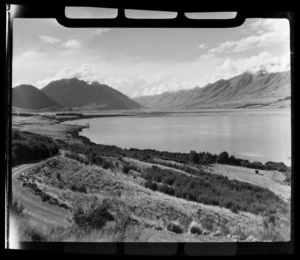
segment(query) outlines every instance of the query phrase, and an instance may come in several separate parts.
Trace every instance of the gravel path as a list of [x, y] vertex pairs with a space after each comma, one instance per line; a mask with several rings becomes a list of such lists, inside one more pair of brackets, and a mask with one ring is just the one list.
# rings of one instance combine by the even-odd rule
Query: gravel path
[[13, 198], [25, 206], [25, 210], [32, 218], [45, 223], [56, 225], [68, 225], [69, 223], [67, 219], [71, 217], [70, 211], [60, 207], [43, 202], [39, 196], [36, 196], [30, 192], [30, 189], [22, 187], [22, 182], [18, 178], [22, 173], [27, 171], [34, 167], [36, 167], [43, 162], [34, 163], [24, 164], [20, 166], [12, 168], [12, 190]]

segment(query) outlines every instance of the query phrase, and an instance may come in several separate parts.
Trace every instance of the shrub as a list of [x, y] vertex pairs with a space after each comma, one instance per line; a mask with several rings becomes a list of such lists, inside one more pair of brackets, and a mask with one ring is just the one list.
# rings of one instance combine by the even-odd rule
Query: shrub
[[25, 232], [29, 238], [32, 240], [30, 241], [39, 242], [45, 241], [47, 240], [45, 236], [40, 232], [38, 231], [34, 228], [30, 229], [26, 229]]
[[114, 219], [113, 215], [109, 212], [110, 209], [110, 205], [106, 202], [108, 201], [103, 201], [100, 205], [95, 202], [86, 210], [85, 210], [80, 206], [76, 207], [74, 211], [73, 212], [73, 219], [75, 224], [80, 227], [86, 229], [101, 229], [106, 223], [106, 222], [114, 220]]
[[256, 169], [255, 172], [257, 174], [259, 174], [259, 170]]
[[142, 172], [140, 176], [146, 180], [145, 187], [155, 191], [157, 190], [166, 194], [171, 195], [188, 200], [206, 204], [219, 206], [229, 208], [233, 213], [237, 213], [240, 211], [247, 211], [256, 214], [263, 214], [273, 208], [278, 208], [282, 211], [288, 206], [283, 200], [269, 190], [249, 183], [242, 182], [235, 180], [230, 180], [226, 177], [219, 175], [214, 175], [204, 172], [195, 177], [191, 177], [181, 174], [176, 174], [173, 170], [159, 168], [161, 167], [154, 166]]
[[202, 219], [201, 218], [201, 223], [204, 228], [208, 230], [213, 230], [214, 226], [213, 224], [213, 220], [211, 218], [207, 217], [206, 217]]
[[192, 163], [198, 164], [199, 162], [199, 156], [196, 152], [192, 150], [191, 152], [190, 150], [189, 158]]
[[102, 159], [101, 167], [105, 169], [109, 169], [110, 167], [110, 169], [114, 168], [114, 166], [112, 162], [103, 158]]
[[87, 193], [87, 190], [85, 185], [83, 184], [82, 184], [78, 186], [74, 184], [72, 184], [70, 188], [71, 188], [71, 190], [76, 192], [79, 191], [77, 192]]
[[129, 165], [125, 164], [123, 167], [123, 172], [126, 174], [128, 174], [130, 170], [130, 169]]
[[12, 165], [14, 166], [21, 163], [27, 162], [32, 160], [45, 158], [51, 156], [58, 154], [59, 150], [55, 142], [51, 138], [39, 135], [29, 133], [25, 132], [14, 131], [12, 135]]
[[42, 201], [47, 201], [51, 199], [51, 196], [45, 192], [43, 192], [42, 195]]
[[202, 226], [194, 222], [192, 222], [189, 227], [189, 229], [190, 233], [194, 234], [201, 235], [203, 231], [203, 228], [201, 227]]
[[223, 223], [222, 225], [221, 223], [220, 230], [224, 236], [225, 235], [230, 234], [230, 230], [228, 226]]
[[239, 240], [243, 240], [247, 239], [248, 236], [247, 235], [245, 231], [239, 226], [238, 227], [237, 226], [233, 232], [234, 235], [238, 236]]
[[173, 222], [175, 221], [171, 222], [167, 225], [167, 230], [175, 233], [179, 234], [183, 233], [183, 227], [177, 222]]
[[77, 190], [80, 192], [84, 193], [88, 193], [87, 192], [86, 186], [82, 184], [83, 185], [78, 186]]
[[232, 204], [230, 208], [230, 209], [233, 213], [238, 214], [239, 212], [238, 208], [236, 204]]
[[220, 153], [218, 157], [217, 158], [217, 162], [221, 164], [225, 164], [228, 163], [229, 159], [229, 155], [228, 153], [224, 151], [225, 152]]
[[268, 215], [263, 218], [263, 224], [264, 228], [268, 229], [270, 225], [273, 225], [274, 227], [276, 219], [275, 215], [271, 214], [272, 215]]

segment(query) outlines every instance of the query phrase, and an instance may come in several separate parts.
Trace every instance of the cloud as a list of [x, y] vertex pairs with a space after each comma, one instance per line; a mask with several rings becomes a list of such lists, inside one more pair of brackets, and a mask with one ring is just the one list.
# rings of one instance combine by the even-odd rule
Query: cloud
[[216, 56], [212, 53], [207, 53], [209, 54], [204, 54], [199, 57], [198, 60], [205, 61], [207, 61], [214, 58]]
[[247, 37], [244, 37], [236, 41], [228, 41], [221, 43], [217, 44], [214, 48], [209, 51], [209, 53], [237, 52], [240, 52], [259, 47], [266, 46], [270, 44], [278, 43], [289, 40], [289, 25], [287, 19], [260, 19], [255, 21], [249, 25], [250, 29], [255, 31], [255, 34]]
[[44, 35], [41, 35], [39, 36], [40, 40], [41, 40], [46, 43], [53, 44], [55, 44], [61, 42], [60, 39]]
[[101, 28], [97, 29], [96, 29], [93, 34], [94, 35], [103, 35], [101, 34], [106, 33], [110, 31], [112, 29], [106, 28], [103, 29]]
[[247, 71], [255, 73], [260, 70], [264, 69], [270, 72], [276, 72], [285, 71], [290, 69], [290, 57], [289, 52], [281, 56], [274, 56], [267, 52], [263, 52], [258, 55], [245, 58], [242, 58], [234, 60], [229, 58], [224, 61], [221, 65], [217, 67], [215, 75], [218, 75], [219, 78], [229, 78], [240, 74]]
[[288, 30], [289, 28], [289, 23], [287, 19], [255, 19], [255, 21], [250, 24], [249, 27], [250, 29], [259, 33], [261, 33], [265, 31], [271, 31], [284, 32]]
[[207, 47], [206, 46], [205, 44], [202, 44], [198, 46], [199, 49], [203, 49]]
[[165, 78], [159, 74], [156, 74], [152, 76], [143, 75], [139, 75], [138, 78], [144, 82], [148, 84], [153, 84], [161, 81]]
[[76, 49], [80, 47], [82, 45], [76, 40], [69, 40], [63, 43], [63, 45], [64, 47], [69, 48]]
[[70, 78], [76, 77], [76, 78], [90, 82], [100, 80], [104, 77], [98, 73], [96, 67], [89, 64], [82, 64], [81, 66], [77, 67], [69, 66], [65, 67], [62, 69], [55, 72], [53, 76], [47, 77], [45, 79], [37, 81], [37, 84], [39, 88], [46, 86], [46, 85], [52, 81], [61, 79]]
[[233, 41], [232, 41], [229, 41], [219, 44], [216, 45], [218, 46], [214, 48], [209, 50], [209, 53], [222, 52], [236, 45], [238, 43]]
[[133, 97], [144, 95], [153, 95], [160, 94], [166, 91], [177, 91], [181, 89], [193, 88], [196, 86], [202, 86], [203, 82], [203, 78], [198, 81], [189, 81], [171, 80], [159, 74], [150, 75], [142, 74], [135, 76], [128, 77], [124, 76], [119, 76], [108, 74], [100, 74], [97, 66], [89, 64], [83, 64], [77, 67], [73, 66], [67, 66], [62, 69], [52, 73], [54, 75], [46, 77], [42, 80], [37, 81], [38, 88], [42, 88], [52, 81], [62, 79], [72, 78], [75, 77], [86, 82], [91, 83], [92, 81], [96, 81], [102, 84], [105, 84], [119, 91], [128, 96]]

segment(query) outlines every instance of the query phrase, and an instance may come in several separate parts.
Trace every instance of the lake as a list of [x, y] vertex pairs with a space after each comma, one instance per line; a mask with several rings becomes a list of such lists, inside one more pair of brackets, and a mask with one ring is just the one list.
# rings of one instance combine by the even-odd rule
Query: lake
[[291, 163], [291, 118], [289, 113], [270, 114], [262, 113], [246, 114], [238, 113], [234, 114], [218, 113], [212, 113], [196, 114], [187, 113], [162, 116], [147, 116], [111, 117], [84, 119], [65, 122], [71, 124], [82, 124], [89, 123], [91, 128], [86, 128], [79, 134], [87, 137], [93, 142], [101, 144], [114, 145], [124, 148], [153, 149], [162, 151], [177, 152], [188, 152], [192, 150], [199, 152], [205, 151], [218, 154], [221, 152], [226, 151], [231, 155], [251, 161], [259, 161], [263, 163], [267, 161], [283, 162], [290, 167]]

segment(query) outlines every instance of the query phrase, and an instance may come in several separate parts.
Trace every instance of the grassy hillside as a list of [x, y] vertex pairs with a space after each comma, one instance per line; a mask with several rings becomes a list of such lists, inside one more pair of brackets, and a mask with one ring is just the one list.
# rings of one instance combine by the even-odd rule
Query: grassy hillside
[[190, 90], [179, 90], [181, 91], [171, 93], [167, 92], [159, 95], [151, 96], [144, 96], [136, 98], [135, 100], [146, 107], [155, 108], [186, 108], [190, 109], [209, 108], [235, 108], [268, 107], [290, 107], [291, 87], [290, 72], [268, 73], [264, 71], [260, 71], [254, 74], [246, 72], [238, 76], [225, 80], [223, 79], [211, 84], [209, 84], [202, 88], [197, 87]]
[[[186, 241], [230, 241], [230, 239], [250, 239], [274, 241], [275, 240], [286, 240], [289, 236], [289, 223], [286, 215], [278, 211], [267, 214], [258, 215], [241, 211], [236, 212], [223, 207], [195, 202], [146, 188], [146, 181], [143, 177], [143, 173], [138, 172], [139, 168], [139, 160], [135, 164], [131, 161], [129, 171], [123, 169], [129, 162], [112, 157], [102, 157], [108, 162], [105, 167], [82, 163], [76, 160], [67, 158], [63, 155], [58, 157], [49, 159], [38, 167], [20, 176], [24, 188], [40, 197], [45, 204], [49, 203], [61, 207], [67, 207], [71, 212], [70, 226], [53, 227], [31, 222], [26, 225], [27, 233], [22, 228], [23, 236], [30, 240], [49, 241], [53, 240], [66, 241], [131, 241], [148, 242], [167, 241], [171, 242]], [[268, 204], [276, 206], [278, 202], [272, 194]], [[26, 215], [18, 218], [17, 222], [26, 224]], [[145, 170], [145, 174], [150, 174], [153, 169], [151, 165]], [[169, 171], [177, 178], [183, 177], [175, 171]], [[194, 234], [190, 234], [193, 230], [201, 230]], [[239, 187], [232, 181], [233, 187]], [[250, 192], [247, 198], [251, 199]], [[182, 233], [183, 237], [176, 234]]]
[[[265, 169], [264, 176], [258, 175], [252, 170], [252, 178], [259, 177], [261, 185], [242, 177], [238, 180], [230, 175], [229, 170], [235, 172], [242, 168], [228, 168], [229, 155], [212, 155], [208, 153], [176, 153], [160, 152], [153, 150], [123, 149], [113, 146], [97, 145], [87, 142], [74, 144], [71, 139], [67, 142], [60, 140], [51, 141], [46, 138], [27, 133], [17, 133], [14, 140], [29, 142], [33, 148], [35, 141], [44, 142], [43, 148], [54, 143], [60, 150], [60, 155], [50, 158], [24, 172], [20, 169], [18, 175], [13, 174], [14, 178], [13, 183], [18, 183], [17, 193], [15, 193], [12, 220], [21, 240], [48, 241], [133, 242], [206, 242], [245, 241], [288, 241], [290, 237], [290, 201], [282, 199], [277, 193], [270, 190], [263, 180], [268, 177], [266, 172], [275, 177], [276, 172]], [[50, 215], [61, 210], [69, 212], [63, 215], [59, 226]], [[218, 161], [217, 167], [225, 167], [226, 173], [218, 174], [215, 167], [213, 173], [209, 168], [214, 167]], [[278, 166], [268, 163], [269, 167]], [[281, 177], [281, 186], [288, 185], [283, 183]], [[277, 182], [273, 177], [272, 182]]]

